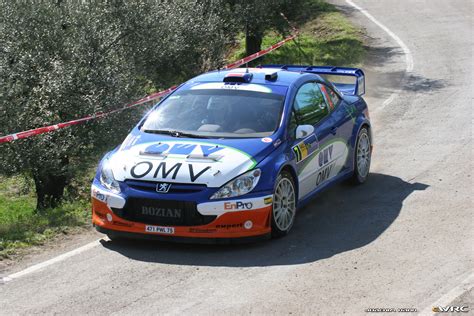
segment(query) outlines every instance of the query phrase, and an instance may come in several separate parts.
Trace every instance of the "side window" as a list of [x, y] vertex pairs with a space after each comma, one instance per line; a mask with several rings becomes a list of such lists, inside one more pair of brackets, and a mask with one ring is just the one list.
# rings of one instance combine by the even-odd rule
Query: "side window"
[[315, 125], [325, 117], [329, 112], [326, 102], [325, 98], [318, 85], [318, 84], [311, 82], [312, 83], [307, 83], [301, 86], [296, 95], [295, 98], [293, 107], [296, 120], [300, 125]]
[[336, 92], [335, 93], [332, 89], [327, 86], [323, 84], [319, 84], [321, 90], [325, 99], [331, 110], [335, 108], [338, 104], [340, 100], [340, 99]]

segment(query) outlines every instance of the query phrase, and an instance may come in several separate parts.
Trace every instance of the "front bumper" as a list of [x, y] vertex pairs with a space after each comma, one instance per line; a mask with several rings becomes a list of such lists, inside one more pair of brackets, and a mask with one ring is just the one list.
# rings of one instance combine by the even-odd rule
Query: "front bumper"
[[150, 224], [143, 222], [137, 222], [125, 219], [117, 215], [112, 208], [122, 208], [126, 202], [125, 198], [106, 191], [97, 186], [92, 186], [92, 221], [97, 230], [108, 234], [131, 233], [130, 238], [138, 234], [144, 237], [157, 237], [171, 239], [185, 239], [189, 238], [196, 239], [221, 239], [268, 236], [271, 232], [272, 195], [265, 195], [254, 197], [201, 203], [197, 204], [197, 210], [202, 215], [213, 215], [217, 217], [210, 223], [203, 225], [187, 226]]

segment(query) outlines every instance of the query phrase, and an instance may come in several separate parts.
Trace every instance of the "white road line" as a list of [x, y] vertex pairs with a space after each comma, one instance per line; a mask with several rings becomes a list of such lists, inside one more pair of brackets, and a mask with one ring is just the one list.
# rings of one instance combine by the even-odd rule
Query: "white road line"
[[[414, 65], [413, 57], [411, 52], [407, 45], [394, 33], [364, 9], [359, 6], [350, 0], [346, 0], [346, 3], [350, 5], [359, 11], [367, 17], [371, 21], [378, 26], [392, 38], [402, 49], [404, 53], [405, 57], [406, 64], [405, 75], [413, 71]], [[380, 108], [376, 110], [382, 110], [388, 105], [395, 100], [396, 96], [401, 92], [398, 91], [391, 94], [390, 97], [383, 102]]]
[[100, 241], [104, 239], [99, 239], [97, 240], [78, 248], [60, 255], [56, 257], [29, 267], [23, 270], [2, 278], [2, 283], [6, 283], [15, 279], [17, 279], [26, 275], [40, 270], [46, 267], [71, 257], [83, 252], [100, 245]]
[[[432, 308], [437, 306], [441, 306], [446, 307], [457, 298], [474, 287], [474, 272], [463, 281], [457, 286], [451, 290], [439, 299], [430, 305], [425, 308], [419, 315], [427, 315], [432, 316], [433, 314]], [[463, 302], [466, 303], [468, 302]]]
[[[469, 276], [457, 286], [422, 311], [419, 315], [433, 315], [432, 308], [436, 306], [446, 306], [467, 291], [468, 291], [474, 287], [474, 273]], [[394, 33], [365, 10], [350, 0], [344, 0], [350, 5], [359, 11], [388, 34], [391, 38], [395, 40], [402, 49], [405, 55], [406, 67], [405, 72], [407, 74], [413, 71], [414, 65], [413, 57], [411, 52], [407, 45]], [[391, 94], [389, 98], [384, 101], [379, 109], [382, 109], [393, 101], [399, 93], [401, 91], [398, 91]]]

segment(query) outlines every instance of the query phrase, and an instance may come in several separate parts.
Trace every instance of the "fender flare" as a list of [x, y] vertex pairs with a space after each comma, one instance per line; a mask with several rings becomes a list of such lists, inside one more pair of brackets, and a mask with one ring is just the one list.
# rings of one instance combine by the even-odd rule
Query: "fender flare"
[[295, 168], [291, 163], [290, 161], [286, 161], [279, 166], [278, 171], [276, 174], [278, 175], [279, 174], [285, 169], [289, 170], [289, 171], [292, 176], [294, 180], [296, 196], [296, 204], [298, 207], [299, 195], [299, 185], [298, 176]]
[[[373, 143], [372, 129], [371, 126], [370, 121], [365, 117], [360, 116], [356, 124], [355, 125], [354, 131], [356, 131], [353, 135], [351, 142], [352, 157], [354, 156], [355, 148], [357, 140], [357, 138], [359, 134], [361, 129], [365, 126], [369, 127], [368, 128], [370, 141], [372, 145]], [[355, 167], [355, 163], [353, 158], [351, 162], [352, 166], [352, 171]]]

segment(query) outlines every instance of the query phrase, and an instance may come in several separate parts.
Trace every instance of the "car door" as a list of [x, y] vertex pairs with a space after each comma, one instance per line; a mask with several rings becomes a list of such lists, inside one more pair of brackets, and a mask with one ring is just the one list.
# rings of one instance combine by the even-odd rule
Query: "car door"
[[322, 148], [334, 138], [331, 129], [334, 125], [329, 114], [330, 110], [320, 89], [316, 82], [306, 82], [300, 86], [294, 98], [292, 115], [290, 125], [291, 133], [295, 135], [294, 131], [298, 125], [312, 125], [314, 128], [314, 132], [304, 138], [298, 139], [294, 139], [292, 149], [295, 156], [296, 167], [298, 175], [299, 187], [299, 195], [301, 199], [313, 191], [324, 182], [328, 180], [331, 170], [327, 168], [330, 158], [331, 152], [326, 148]]
[[331, 127], [331, 131], [335, 137], [335, 141], [339, 144], [337, 147], [339, 158], [334, 157], [337, 161], [335, 168], [340, 173], [345, 172], [348, 168], [352, 168], [351, 161], [348, 159], [344, 159], [344, 155], [350, 151], [350, 140], [352, 135], [354, 123], [353, 107], [344, 102], [334, 90], [329, 86], [320, 82], [319, 85], [325, 99], [328, 104], [330, 109], [333, 126]]

